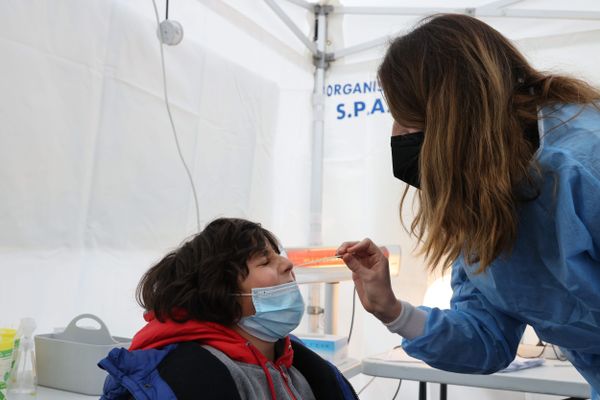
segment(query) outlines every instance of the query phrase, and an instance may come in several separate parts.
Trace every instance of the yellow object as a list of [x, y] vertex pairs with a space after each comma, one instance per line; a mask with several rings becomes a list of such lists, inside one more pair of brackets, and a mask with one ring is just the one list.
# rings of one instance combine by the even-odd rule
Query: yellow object
[[11, 368], [12, 355], [16, 330], [8, 328], [0, 328], [0, 400], [6, 399], [6, 385], [8, 381]]

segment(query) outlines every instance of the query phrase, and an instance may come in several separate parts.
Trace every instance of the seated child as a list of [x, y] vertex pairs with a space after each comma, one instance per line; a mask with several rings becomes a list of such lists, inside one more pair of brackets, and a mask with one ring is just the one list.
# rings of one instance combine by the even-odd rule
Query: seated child
[[298, 326], [304, 311], [304, 304], [289, 260], [279, 253], [279, 243], [272, 233], [255, 223], [241, 219], [220, 218], [212, 222], [202, 231], [147, 271], [138, 285], [136, 296], [139, 303], [146, 311], [144, 317], [147, 323], [134, 337], [130, 349], [114, 349], [98, 365], [109, 373], [104, 386], [103, 400], [132, 399], [182, 400], [265, 399], [359, 399], [350, 384], [334, 366], [289, 336], [290, 332]]

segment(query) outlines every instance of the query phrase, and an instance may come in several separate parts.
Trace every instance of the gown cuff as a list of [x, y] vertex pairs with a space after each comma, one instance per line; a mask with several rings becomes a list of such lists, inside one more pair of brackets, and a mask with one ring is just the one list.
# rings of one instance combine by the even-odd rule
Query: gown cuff
[[426, 320], [428, 315], [425, 311], [416, 308], [411, 304], [401, 300], [402, 310], [399, 316], [394, 320], [388, 323], [384, 323], [390, 332], [398, 334], [403, 337], [410, 340], [421, 335], [423, 333]]

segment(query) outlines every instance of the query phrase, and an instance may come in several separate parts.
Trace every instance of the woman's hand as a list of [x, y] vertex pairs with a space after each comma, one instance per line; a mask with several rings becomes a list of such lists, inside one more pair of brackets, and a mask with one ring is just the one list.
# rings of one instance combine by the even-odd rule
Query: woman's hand
[[401, 309], [401, 304], [394, 294], [391, 285], [389, 270], [389, 262], [379, 247], [374, 244], [371, 240], [367, 238], [359, 242], [345, 242], [337, 249], [337, 254], [342, 256], [343, 260], [352, 272], [352, 277], [361, 302], [366, 311], [373, 314], [377, 318], [383, 322], [388, 323], [394, 320], [400, 315]]

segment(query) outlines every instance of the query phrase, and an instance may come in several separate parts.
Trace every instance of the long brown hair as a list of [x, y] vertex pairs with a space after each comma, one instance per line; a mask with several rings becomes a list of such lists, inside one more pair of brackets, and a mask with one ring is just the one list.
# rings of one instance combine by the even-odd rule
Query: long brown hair
[[[422, 243], [422, 249], [432, 269], [440, 266], [445, 270], [461, 253], [469, 264], [479, 262], [479, 270], [483, 271], [500, 255], [511, 250], [516, 238], [518, 224], [517, 207], [522, 198], [519, 189], [525, 186], [535, 189], [537, 168], [532, 159], [536, 148], [523, 132], [537, 128], [537, 107], [557, 103], [585, 104], [600, 99], [600, 92], [583, 81], [569, 77], [543, 73], [534, 69], [508, 39], [483, 22], [465, 15], [444, 14], [426, 18], [410, 33], [392, 42], [377, 73], [393, 118], [402, 126], [422, 129], [425, 133], [419, 162], [420, 176], [419, 207], [410, 230]], [[402, 208], [406, 195], [405, 190], [401, 203]]]

